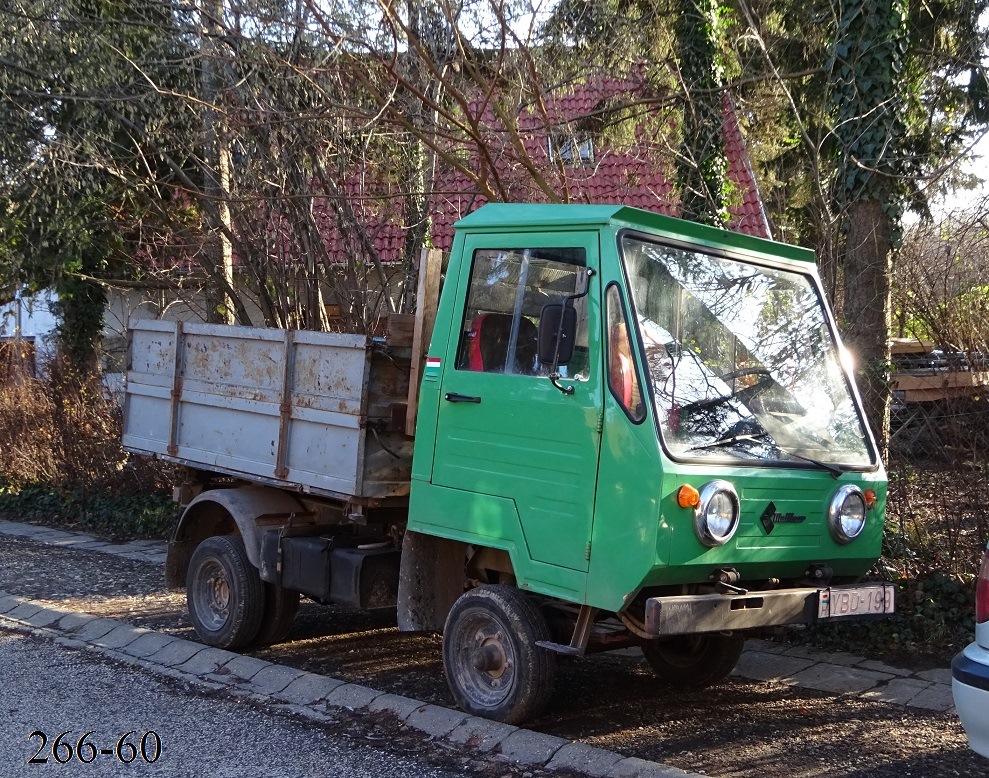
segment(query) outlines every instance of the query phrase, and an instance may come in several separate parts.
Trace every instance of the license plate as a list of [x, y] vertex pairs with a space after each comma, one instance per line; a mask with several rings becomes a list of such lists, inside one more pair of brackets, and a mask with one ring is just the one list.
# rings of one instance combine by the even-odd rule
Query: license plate
[[818, 619], [831, 619], [893, 613], [895, 609], [895, 586], [888, 584], [877, 584], [857, 586], [828, 588], [819, 591]]

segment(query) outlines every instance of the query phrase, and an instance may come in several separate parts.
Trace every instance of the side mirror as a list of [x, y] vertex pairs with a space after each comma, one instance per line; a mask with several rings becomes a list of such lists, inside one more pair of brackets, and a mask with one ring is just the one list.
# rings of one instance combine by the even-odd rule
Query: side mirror
[[538, 357], [541, 364], [546, 365], [563, 366], [569, 364], [573, 356], [576, 333], [576, 311], [571, 305], [562, 303], [549, 303], [542, 308], [539, 319], [538, 334]]

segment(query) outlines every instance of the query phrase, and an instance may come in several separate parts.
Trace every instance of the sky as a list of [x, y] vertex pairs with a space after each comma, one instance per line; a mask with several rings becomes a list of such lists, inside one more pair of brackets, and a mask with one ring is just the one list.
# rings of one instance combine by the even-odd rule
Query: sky
[[982, 184], [974, 190], [965, 190], [952, 193], [934, 206], [935, 212], [948, 212], [973, 206], [983, 197], [989, 194], [989, 164], [989, 132], [987, 132], [975, 146], [962, 162], [962, 170], [983, 179]]

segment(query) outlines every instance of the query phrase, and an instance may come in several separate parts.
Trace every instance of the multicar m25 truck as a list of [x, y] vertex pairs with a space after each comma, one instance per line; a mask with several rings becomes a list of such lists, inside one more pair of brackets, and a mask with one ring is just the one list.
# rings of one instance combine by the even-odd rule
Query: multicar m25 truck
[[458, 222], [441, 295], [437, 268], [423, 268], [412, 340], [396, 330], [387, 337], [143, 321], [132, 322], [125, 413], [125, 447], [185, 466], [177, 498], [186, 506], [168, 548], [167, 579], [186, 586], [190, 618], [204, 643], [229, 648], [284, 640], [303, 594], [319, 602], [363, 608], [396, 608], [401, 630], [442, 630], [444, 667], [453, 696], [465, 711], [514, 724], [538, 714], [550, 700], [557, 659], [637, 644], [656, 673], [671, 684], [698, 687], [719, 682], [734, 668], [748, 633], [770, 626], [880, 616], [894, 611], [892, 585], [856, 583], [879, 555], [884, 521], [886, 478], [809, 251], [623, 207], [489, 204]]

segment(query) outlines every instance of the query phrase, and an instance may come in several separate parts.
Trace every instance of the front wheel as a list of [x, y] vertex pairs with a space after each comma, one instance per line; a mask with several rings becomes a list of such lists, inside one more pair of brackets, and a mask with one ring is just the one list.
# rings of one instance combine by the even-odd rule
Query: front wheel
[[736, 665], [744, 648], [745, 638], [737, 635], [707, 634], [697, 634], [645, 641], [640, 645], [643, 655], [657, 677], [674, 688], [702, 688], [719, 683], [729, 675]]
[[537, 646], [536, 642], [550, 640], [549, 626], [536, 606], [519, 590], [509, 585], [480, 586], [464, 594], [456, 601], [447, 618], [443, 638], [444, 669], [449, 686], [458, 705], [468, 713], [511, 724], [518, 724], [536, 716], [545, 709], [552, 694], [556, 665], [555, 654]]
[[242, 538], [234, 536], [214, 536], [202, 541], [192, 554], [187, 575], [187, 597], [190, 619], [201, 640], [208, 645], [224, 648], [238, 648], [250, 644], [258, 634], [265, 608], [265, 594], [257, 569], [250, 563]]

